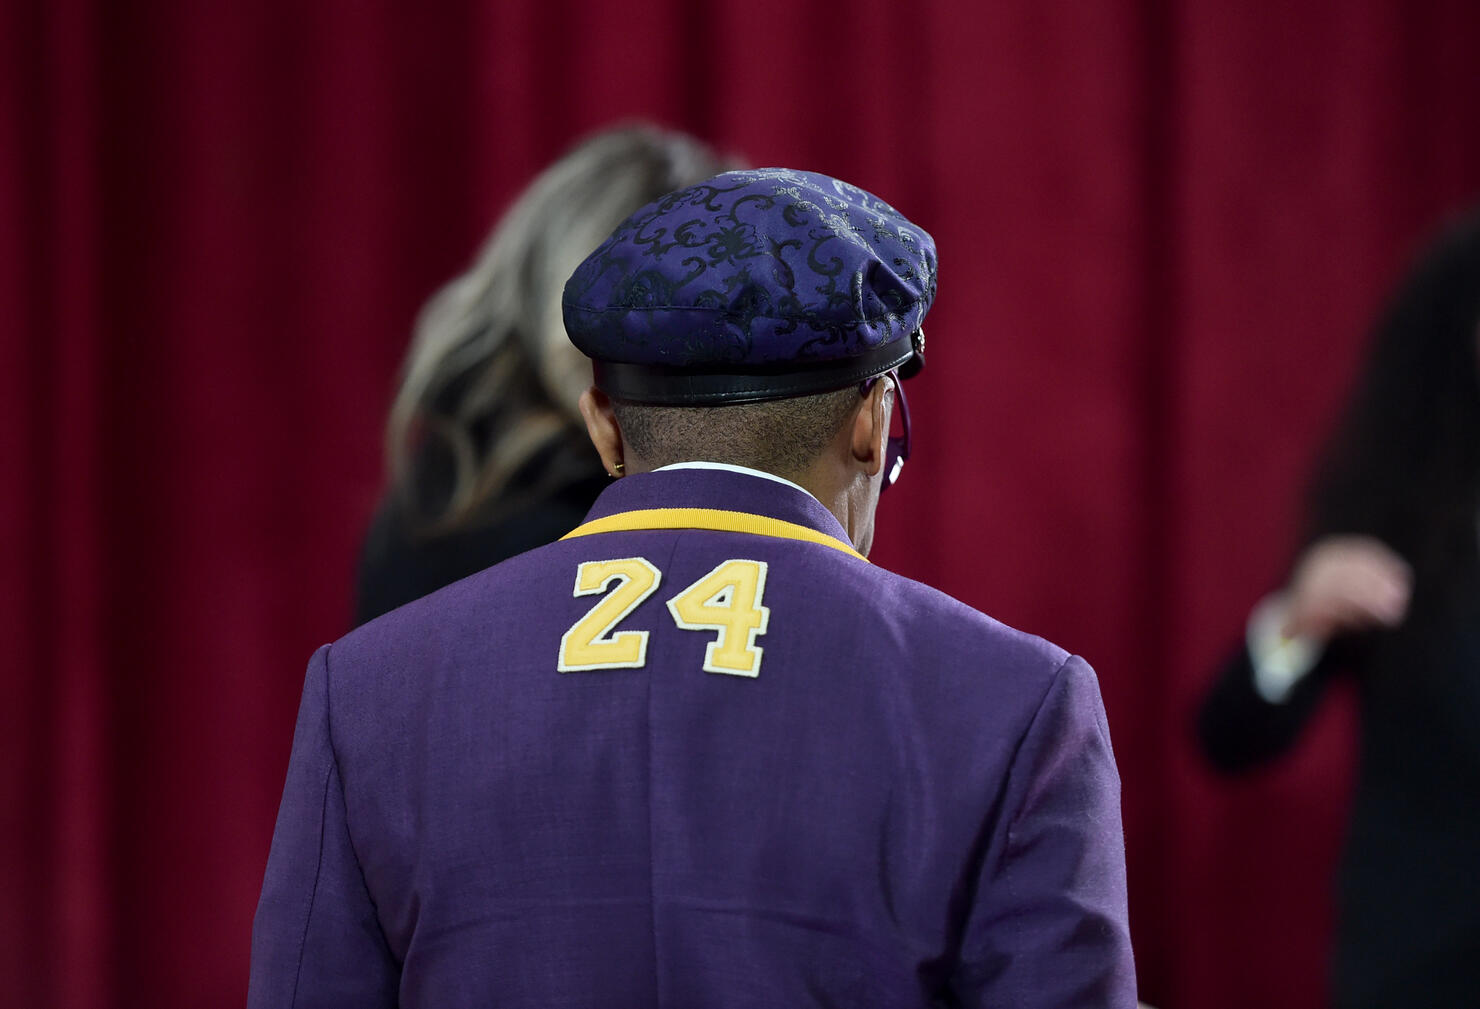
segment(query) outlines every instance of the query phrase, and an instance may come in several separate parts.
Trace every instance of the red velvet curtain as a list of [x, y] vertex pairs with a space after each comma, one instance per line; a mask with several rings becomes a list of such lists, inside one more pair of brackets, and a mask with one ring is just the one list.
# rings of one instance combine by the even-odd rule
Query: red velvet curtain
[[71, 1008], [231, 1006], [244, 996], [250, 922], [283, 778], [303, 667], [312, 648], [346, 630], [352, 561], [381, 477], [378, 433], [415, 307], [468, 259], [484, 229], [523, 182], [581, 132], [629, 116], [686, 128], [752, 160], [830, 171], [877, 191], [936, 234], [942, 291], [930, 324], [931, 367], [912, 387], [918, 458], [883, 510], [877, 560], [1086, 655], [1100, 672], [1124, 780], [1133, 920], [1144, 998], [1167, 1007], [1318, 1006], [1324, 990], [1331, 873], [1350, 775], [1350, 703], [1332, 704], [1294, 758], [1273, 773], [1233, 785], [1211, 779], [1190, 745], [1189, 711], [1254, 598], [1282, 574], [1303, 470], [1359, 359], [1370, 317], [1422, 234], [1480, 189], [1480, 6], [1469, 0], [1151, 0], [1093, 3], [787, 0], [491, 0], [113, 4], [94, 0], [12, 0], [0, 9], [0, 629], [5, 645], [0, 763], [8, 881], [0, 898], [0, 964], [12, 1004]]

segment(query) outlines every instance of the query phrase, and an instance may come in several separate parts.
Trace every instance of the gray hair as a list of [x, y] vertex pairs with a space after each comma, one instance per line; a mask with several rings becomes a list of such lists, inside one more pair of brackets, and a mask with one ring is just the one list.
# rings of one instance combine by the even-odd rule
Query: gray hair
[[414, 459], [433, 441], [452, 459], [453, 483], [450, 497], [433, 502], [417, 517], [429, 532], [447, 531], [465, 525], [504, 488], [515, 473], [553, 439], [582, 428], [576, 400], [592, 379], [588, 360], [568, 341], [561, 318], [560, 295], [575, 267], [627, 216], [653, 199], [733, 167], [692, 137], [639, 124], [608, 129], [586, 138], [537, 177], [514, 202], [487, 239], [471, 268], [436, 293], [420, 312], [387, 425], [386, 450], [391, 482], [414, 507], [427, 502], [408, 485], [415, 477]]

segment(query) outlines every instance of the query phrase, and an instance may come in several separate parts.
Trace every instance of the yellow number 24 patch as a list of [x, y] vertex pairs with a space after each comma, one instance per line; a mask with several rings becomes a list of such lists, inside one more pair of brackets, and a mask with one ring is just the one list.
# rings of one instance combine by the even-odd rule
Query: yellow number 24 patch
[[[715, 639], [707, 644], [703, 669], [709, 672], [750, 677], [758, 677], [763, 651], [755, 642], [768, 629], [769, 609], [763, 605], [767, 566], [764, 562], [737, 559], [724, 561], [669, 600], [666, 605], [679, 629], [717, 632]], [[616, 626], [656, 590], [661, 582], [659, 569], [643, 558], [585, 562], [578, 566], [574, 596], [605, 593], [614, 581], [618, 584], [562, 636], [557, 667], [562, 672], [641, 667], [645, 662], [649, 631], [615, 631]]]

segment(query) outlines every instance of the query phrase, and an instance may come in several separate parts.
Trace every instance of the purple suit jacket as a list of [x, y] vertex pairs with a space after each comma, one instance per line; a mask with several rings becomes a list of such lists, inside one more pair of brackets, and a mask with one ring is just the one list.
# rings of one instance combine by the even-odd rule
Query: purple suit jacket
[[[288, 775], [254, 928], [250, 1007], [465, 1007], [1134, 1006], [1117, 773], [1094, 672], [1050, 643], [1012, 630], [950, 597], [824, 544], [749, 532], [672, 529], [607, 532], [564, 540], [516, 557], [378, 619], [314, 654], [309, 666]], [[770, 516], [848, 542], [836, 519], [810, 496], [776, 482], [724, 471], [681, 470], [626, 477], [609, 486], [590, 518], [656, 508], [722, 509]]]

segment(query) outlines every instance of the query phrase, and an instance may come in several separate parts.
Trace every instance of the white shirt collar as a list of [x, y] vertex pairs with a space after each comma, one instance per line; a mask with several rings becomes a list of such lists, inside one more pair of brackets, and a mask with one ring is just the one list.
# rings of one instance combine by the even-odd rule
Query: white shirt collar
[[807, 489], [792, 481], [774, 474], [752, 468], [731, 464], [703, 461], [687, 461], [659, 467], [655, 472], [686, 469], [718, 470], [767, 479], [793, 488], [817, 500]]

